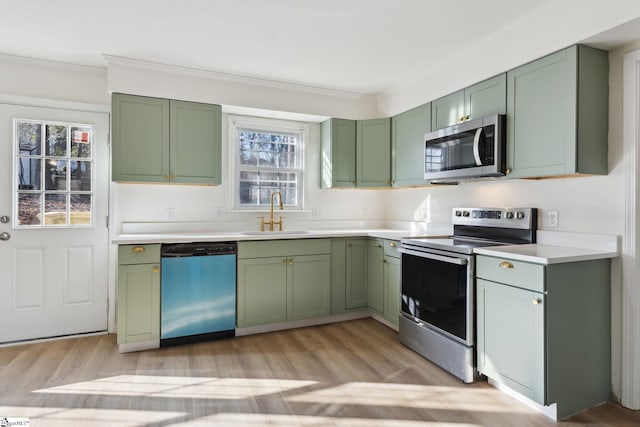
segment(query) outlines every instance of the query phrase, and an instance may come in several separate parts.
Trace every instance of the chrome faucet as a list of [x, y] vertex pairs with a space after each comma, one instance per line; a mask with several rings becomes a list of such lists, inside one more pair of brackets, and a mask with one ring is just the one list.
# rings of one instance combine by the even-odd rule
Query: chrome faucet
[[275, 196], [279, 196], [279, 209], [283, 211], [283, 201], [282, 194], [279, 190], [271, 193], [270, 212], [270, 216], [269, 220], [265, 220], [265, 217], [258, 217], [261, 221], [260, 227], [261, 225], [260, 231], [265, 231], [265, 225], [268, 224], [269, 226], [269, 231], [274, 231], [275, 225], [279, 225], [279, 230], [282, 231], [283, 229], [283, 218], [281, 215], [277, 221], [276, 221], [274, 217], [274, 202]]

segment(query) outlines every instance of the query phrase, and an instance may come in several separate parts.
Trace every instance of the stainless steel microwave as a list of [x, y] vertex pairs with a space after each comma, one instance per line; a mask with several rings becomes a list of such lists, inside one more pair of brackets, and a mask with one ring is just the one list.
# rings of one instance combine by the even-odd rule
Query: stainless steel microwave
[[424, 179], [433, 182], [449, 182], [484, 177], [499, 177], [505, 175], [506, 161], [506, 115], [495, 114], [461, 123], [429, 133], [425, 134], [425, 160]]

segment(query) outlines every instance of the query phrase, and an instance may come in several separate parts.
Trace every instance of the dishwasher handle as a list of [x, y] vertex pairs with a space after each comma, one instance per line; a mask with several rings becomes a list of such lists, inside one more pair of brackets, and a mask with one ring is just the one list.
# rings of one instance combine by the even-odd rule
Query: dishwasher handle
[[201, 243], [197, 242], [191, 243], [163, 244], [161, 248], [161, 257], [180, 257], [203, 256], [210, 256], [236, 254], [237, 252], [237, 244], [234, 242], [215, 242], [209, 243], [205, 242]]

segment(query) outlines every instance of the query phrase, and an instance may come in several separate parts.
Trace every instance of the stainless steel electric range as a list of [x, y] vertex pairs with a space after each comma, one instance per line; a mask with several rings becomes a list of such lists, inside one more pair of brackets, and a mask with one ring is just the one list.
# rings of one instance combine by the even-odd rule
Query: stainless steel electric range
[[402, 343], [466, 382], [472, 382], [476, 376], [475, 348], [475, 265], [474, 248], [510, 244], [536, 243], [537, 209], [533, 208], [502, 209], [498, 208], [453, 208], [452, 213], [453, 235], [448, 236], [402, 239], [401, 244], [401, 311], [399, 328], [400, 338]]

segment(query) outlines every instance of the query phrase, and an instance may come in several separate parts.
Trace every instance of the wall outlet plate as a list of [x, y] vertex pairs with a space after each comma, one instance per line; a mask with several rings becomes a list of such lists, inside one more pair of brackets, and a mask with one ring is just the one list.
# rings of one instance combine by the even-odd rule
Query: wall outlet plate
[[558, 227], [559, 219], [558, 211], [548, 211], [547, 214], [547, 226], [551, 228], [556, 228]]

